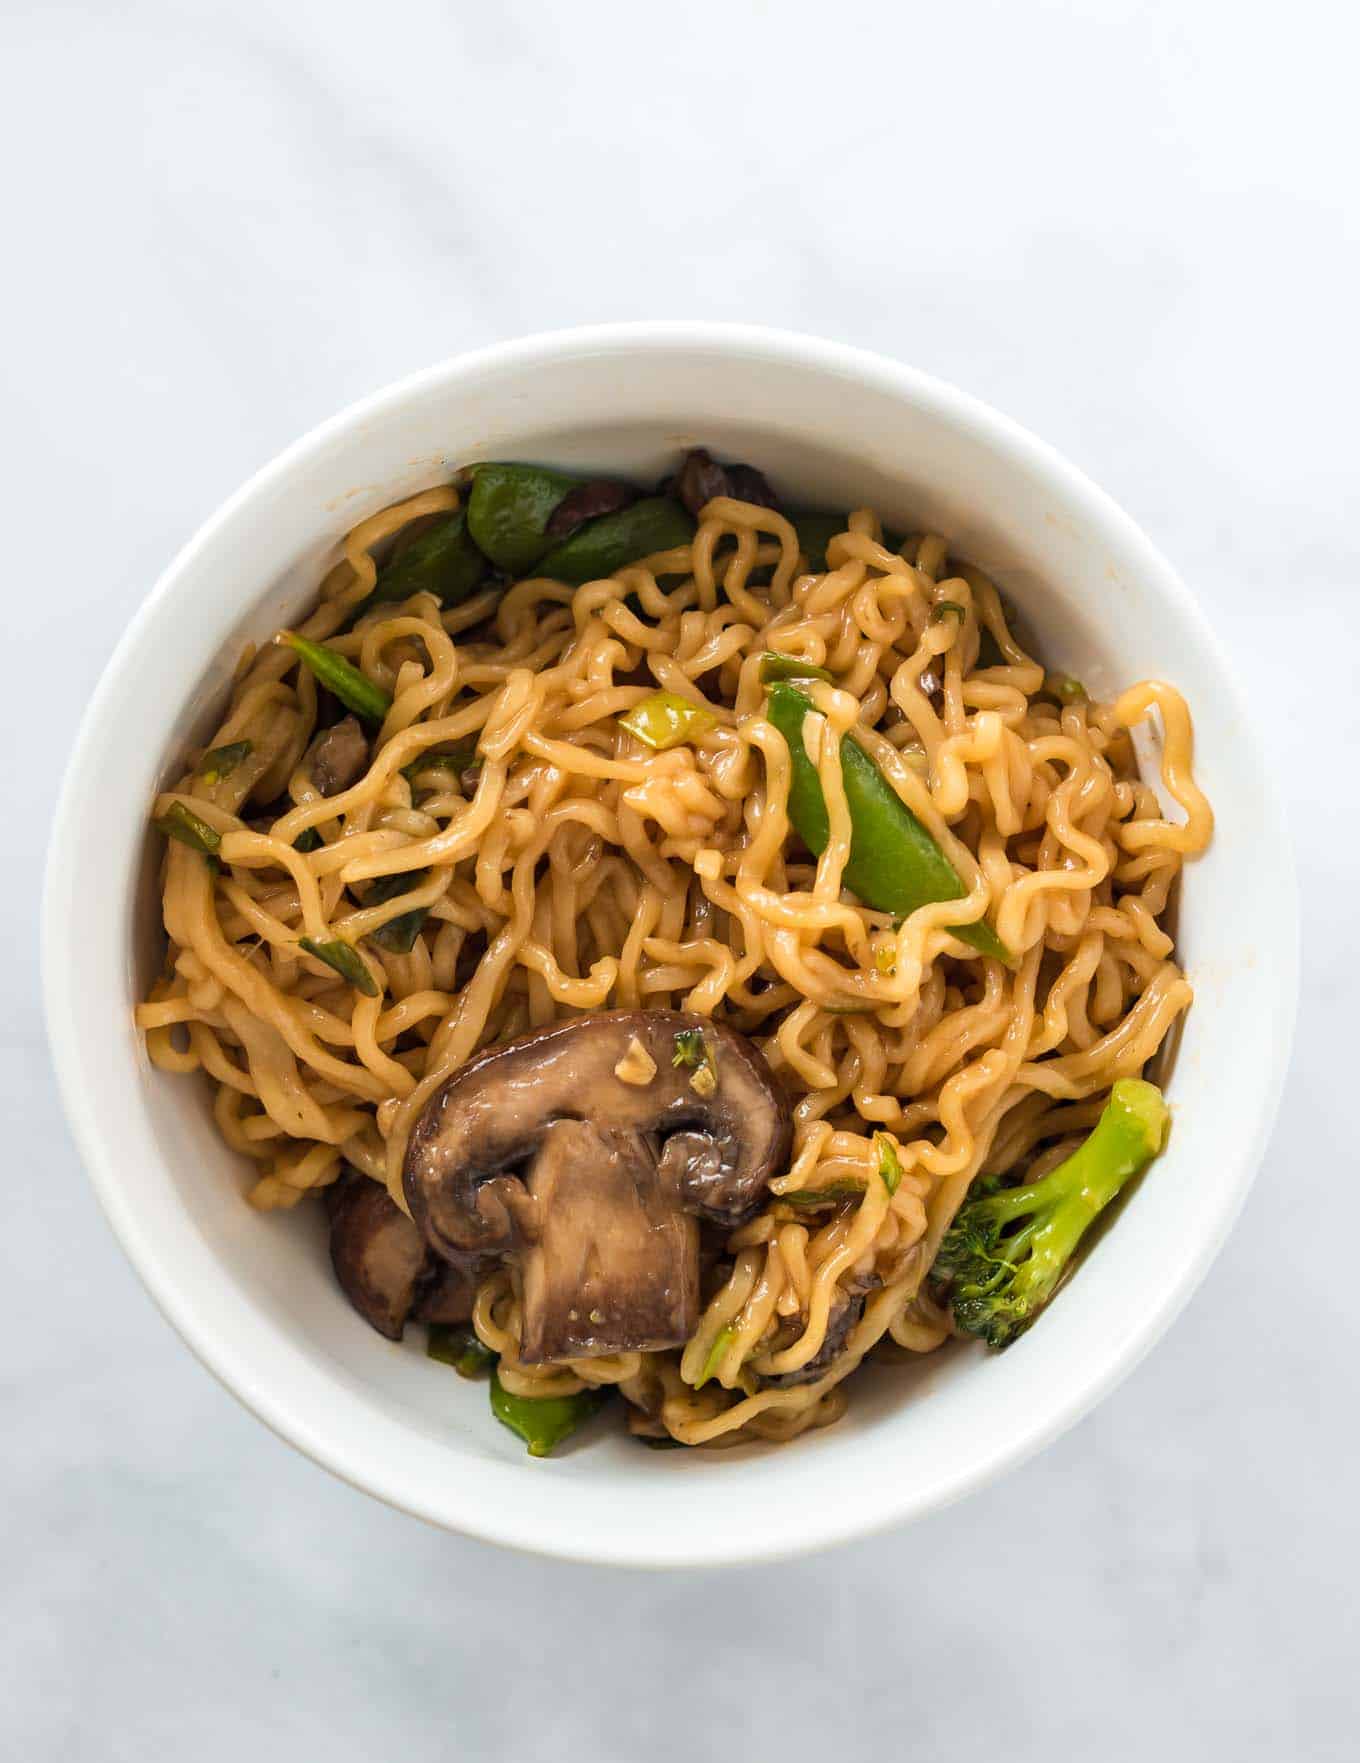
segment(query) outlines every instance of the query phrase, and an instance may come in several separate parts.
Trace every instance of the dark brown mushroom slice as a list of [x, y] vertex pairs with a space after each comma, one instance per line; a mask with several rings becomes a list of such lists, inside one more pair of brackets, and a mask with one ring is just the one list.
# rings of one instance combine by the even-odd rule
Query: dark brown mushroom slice
[[790, 1138], [789, 1108], [760, 1052], [733, 1030], [683, 1012], [635, 1011], [579, 1017], [487, 1050], [456, 1073], [430, 1099], [411, 1133], [404, 1168], [405, 1192], [414, 1217], [435, 1253], [449, 1260], [502, 1255], [512, 1263], [521, 1300], [521, 1357], [527, 1363], [678, 1346], [694, 1331], [699, 1311], [699, 1220], [732, 1228], [760, 1207], [769, 1178], [785, 1166]]
[[304, 762], [319, 793], [325, 797], [333, 796], [351, 787], [364, 774], [369, 762], [369, 742], [357, 718], [351, 714], [323, 731], [314, 739], [307, 751]]
[[[790, 1388], [815, 1381], [825, 1374], [843, 1350], [851, 1332], [863, 1315], [863, 1299], [838, 1296], [832, 1303], [822, 1344], [815, 1355], [804, 1365], [789, 1372], [763, 1378], [764, 1384], [776, 1388]], [[804, 1319], [799, 1319], [796, 1330], [789, 1330], [790, 1338], [777, 1340], [773, 1350], [784, 1350], [799, 1338], [806, 1325]]]
[[545, 536], [556, 538], [568, 536], [587, 521], [620, 510], [640, 498], [640, 491], [628, 483], [611, 479], [595, 479], [580, 485], [567, 493], [553, 511], [544, 528]]
[[381, 1184], [361, 1175], [347, 1174], [328, 1190], [331, 1259], [341, 1288], [360, 1315], [388, 1339], [400, 1340], [408, 1318], [448, 1324], [469, 1319], [475, 1290], [475, 1270], [442, 1263], [431, 1252], [416, 1227], [396, 1205]]
[[750, 465], [735, 463], [724, 466], [713, 460], [706, 448], [694, 448], [687, 453], [675, 478], [667, 481], [669, 492], [676, 494], [688, 511], [697, 519], [706, 503], [716, 497], [722, 496], [778, 510], [778, 499], [762, 472]]

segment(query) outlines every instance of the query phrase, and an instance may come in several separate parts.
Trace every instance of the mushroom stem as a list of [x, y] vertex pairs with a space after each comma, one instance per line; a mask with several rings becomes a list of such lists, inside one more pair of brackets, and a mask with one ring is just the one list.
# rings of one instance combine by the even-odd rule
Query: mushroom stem
[[530, 1365], [630, 1350], [660, 1350], [682, 1344], [692, 1333], [698, 1318], [698, 1221], [683, 1210], [674, 1177], [663, 1171], [647, 1144], [636, 1132], [599, 1127], [588, 1121], [561, 1119], [548, 1126], [528, 1173], [528, 1189], [537, 1206], [539, 1237], [520, 1257], [522, 1360]]

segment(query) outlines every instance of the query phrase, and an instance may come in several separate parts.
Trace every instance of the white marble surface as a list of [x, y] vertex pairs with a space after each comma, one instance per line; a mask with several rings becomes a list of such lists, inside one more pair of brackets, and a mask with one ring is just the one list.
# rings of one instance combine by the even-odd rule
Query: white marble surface
[[[1356, 1757], [1357, 1558], [1354, 1054], [1358, 606], [1356, 23], [1332, 0], [1268, 7], [1150, 3], [545, 5], [9, 4], [1, 8], [8, 257], [0, 405], [6, 480], [3, 882], [8, 1006], [0, 1036], [10, 1210], [1, 1236], [0, 1753], [34, 1763], [91, 1759], [611, 1759], [855, 1755], [1331, 1760]], [[1306, 906], [1305, 991], [1297, 1054], [1280, 1125], [1238, 1232], [1172, 1336], [1097, 1414], [1023, 1472], [914, 1530], [786, 1567], [668, 1579], [559, 1567], [430, 1532], [343, 1487], [275, 1441], [200, 1370], [151, 1308], [101, 1221], [59, 1116], [41, 1026], [34, 921], [49, 806], [83, 696], [156, 571], [201, 518], [261, 460], [345, 401], [440, 355], [530, 329], [606, 318], [693, 315], [770, 321], [882, 348], [966, 385], [1051, 438], [1126, 503], [1194, 582], [1263, 708], [1290, 792]]]

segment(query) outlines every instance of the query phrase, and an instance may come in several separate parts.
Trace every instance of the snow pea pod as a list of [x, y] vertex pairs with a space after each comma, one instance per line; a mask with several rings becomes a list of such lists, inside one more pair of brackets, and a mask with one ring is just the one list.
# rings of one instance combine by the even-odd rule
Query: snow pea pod
[[461, 509], [438, 520], [406, 545], [379, 572], [371, 600], [376, 602], [401, 601], [420, 591], [433, 594], [445, 608], [456, 605], [470, 597], [488, 573], [488, 561], [473, 541], [469, 531], [467, 512]]
[[497, 1363], [497, 1355], [483, 1344], [469, 1325], [451, 1325], [429, 1324], [427, 1331], [427, 1355], [432, 1359], [451, 1365], [462, 1378], [479, 1379], [487, 1376]]
[[[852, 830], [850, 855], [843, 872], [843, 882], [870, 907], [905, 918], [926, 904], [963, 897], [968, 892], [940, 846], [901, 800], [872, 759], [848, 734], [840, 742], [842, 774]], [[803, 744], [803, 719], [815, 706], [791, 682], [777, 681], [770, 686], [768, 716], [788, 745], [791, 761], [788, 813], [794, 827], [811, 850], [819, 856], [829, 841], [829, 821], [817, 769]], [[987, 922], [983, 920], [951, 928], [951, 933], [985, 955], [1011, 964], [1011, 954]]]
[[570, 1396], [537, 1398], [524, 1397], [507, 1392], [493, 1369], [490, 1390], [491, 1408], [497, 1419], [525, 1440], [530, 1456], [547, 1457], [558, 1444], [572, 1433], [602, 1405], [607, 1392], [600, 1389], [586, 1389]]
[[574, 585], [606, 577], [641, 558], [691, 543], [696, 524], [679, 503], [668, 497], [654, 495], [585, 524], [538, 561], [535, 573]]
[[583, 481], [560, 472], [534, 466], [492, 462], [475, 467], [467, 508], [467, 527], [473, 543], [497, 567], [516, 579], [525, 576], [552, 547], [553, 539], [547, 528], [557, 508]]

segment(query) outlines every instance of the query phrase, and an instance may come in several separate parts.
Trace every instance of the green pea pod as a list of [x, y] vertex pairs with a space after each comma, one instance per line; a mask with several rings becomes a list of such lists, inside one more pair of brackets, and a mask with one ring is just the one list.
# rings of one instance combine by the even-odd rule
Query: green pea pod
[[470, 1325], [452, 1325], [430, 1324], [427, 1329], [427, 1356], [453, 1367], [462, 1378], [475, 1379], [485, 1377], [497, 1364], [497, 1355], [484, 1345]]
[[574, 585], [600, 579], [641, 558], [691, 543], [696, 523], [678, 502], [668, 497], [647, 497], [587, 523], [538, 561], [535, 573]]
[[490, 1388], [490, 1405], [496, 1418], [526, 1441], [530, 1456], [545, 1457], [598, 1410], [606, 1398], [605, 1390], [587, 1389], [566, 1397], [527, 1398], [507, 1392], [493, 1369]]
[[363, 960], [351, 945], [339, 939], [323, 942], [305, 936], [299, 939], [299, 946], [315, 958], [333, 969], [365, 996], [378, 996], [379, 989]]
[[765, 652], [760, 659], [759, 676], [762, 683], [769, 684], [779, 681], [816, 679], [829, 683], [835, 683], [833, 674], [826, 668], [802, 660], [796, 656], [775, 652]]
[[206, 753], [199, 765], [197, 775], [205, 784], [214, 785], [230, 774], [251, 752], [252, 744], [248, 739], [214, 748]]
[[[405, 954], [410, 953], [429, 912], [428, 906], [418, 906], [388, 921], [372, 934], [372, 940], [391, 952]], [[427, 871], [419, 870], [380, 877], [371, 883], [364, 898], [366, 907], [383, 904], [414, 888], [427, 879]]]
[[488, 573], [488, 562], [471, 538], [466, 512], [462, 509], [443, 517], [412, 540], [380, 570], [371, 600], [376, 602], [401, 601], [420, 591], [433, 594], [445, 608], [457, 605], [471, 596]]
[[335, 650], [289, 631], [278, 633], [277, 641], [293, 649], [322, 685], [358, 716], [373, 724], [381, 724], [391, 707], [391, 696], [385, 689], [370, 680]]
[[835, 536], [848, 530], [848, 515], [800, 511], [789, 516], [797, 532], [800, 546], [812, 573], [824, 573], [828, 567], [826, 552], [831, 541]]
[[[852, 737], [845, 736], [840, 743], [842, 774], [852, 830], [850, 857], [843, 870], [843, 882], [870, 907], [903, 918], [927, 904], [963, 897], [967, 890], [935, 840], [901, 800], [877, 766]], [[769, 689], [769, 718], [789, 746], [792, 767], [788, 811], [794, 826], [811, 851], [820, 856], [829, 839], [829, 822], [817, 770], [803, 745], [803, 719], [814, 706], [791, 682], [775, 682]], [[1011, 963], [1011, 955], [985, 920], [951, 928], [954, 935], [987, 956]]]
[[553, 545], [545, 529], [561, 500], [583, 480], [550, 469], [518, 464], [488, 463], [475, 467], [467, 508], [467, 529], [475, 545], [495, 566], [515, 578], [525, 576]]
[[181, 802], [176, 800], [154, 824], [166, 835], [205, 855], [213, 855], [220, 849], [221, 837], [217, 830]]
[[717, 718], [710, 710], [669, 691], [657, 691], [644, 698], [619, 719], [619, 724], [654, 750], [663, 751], [696, 739], [716, 725]]

